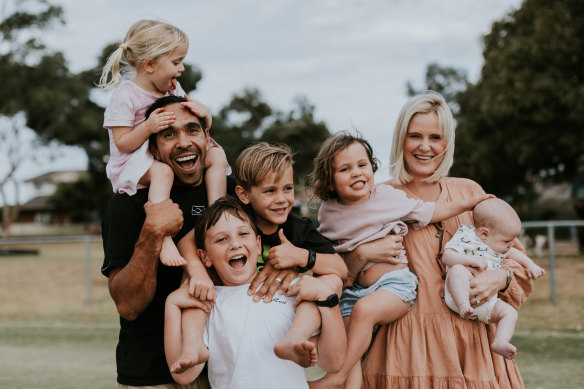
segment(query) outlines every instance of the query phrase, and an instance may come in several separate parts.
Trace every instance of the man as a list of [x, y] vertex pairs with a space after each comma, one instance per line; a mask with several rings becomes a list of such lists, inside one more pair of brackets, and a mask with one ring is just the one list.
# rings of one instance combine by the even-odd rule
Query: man
[[[209, 141], [209, 128], [202, 128], [203, 119], [210, 119], [205, 108], [200, 118], [195, 115], [194, 103], [178, 96], [165, 96], [155, 101], [146, 113], [146, 117], [158, 107], [175, 114], [175, 121], [150, 139], [150, 150], [156, 159], [169, 165], [174, 171], [174, 184], [169, 200], [156, 204], [147, 203], [148, 189], [141, 190], [135, 195], [116, 194], [111, 200], [104, 214], [102, 229], [104, 252], [103, 274], [109, 278], [109, 290], [120, 316], [120, 332], [116, 355], [119, 388], [138, 386], [156, 386], [162, 388], [177, 388], [170, 374], [164, 354], [163, 335], [165, 300], [170, 293], [179, 287], [183, 273], [182, 267], [167, 267], [159, 263], [159, 257], [163, 236], [171, 235], [177, 243], [188, 233], [192, 240], [192, 230], [198, 217], [208, 203], [203, 177], [207, 145]], [[206, 376], [200, 378], [192, 384], [191, 388], [209, 388]], [[227, 192], [234, 194], [234, 180], [227, 176]], [[199, 270], [205, 272], [204, 267], [200, 261], [192, 261], [200, 269], [189, 270], [190, 275]]]

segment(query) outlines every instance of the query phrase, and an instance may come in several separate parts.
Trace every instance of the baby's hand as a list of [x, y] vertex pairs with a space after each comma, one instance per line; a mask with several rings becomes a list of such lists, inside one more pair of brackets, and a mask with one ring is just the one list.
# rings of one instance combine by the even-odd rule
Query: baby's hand
[[201, 120], [203, 125], [206, 130], [210, 129], [212, 122], [212, 118], [211, 114], [209, 110], [206, 106], [201, 103], [197, 101], [192, 99], [185, 94], [184, 97], [187, 101], [180, 104], [186, 107], [196, 116]]
[[478, 270], [483, 271], [487, 269], [487, 263], [484, 259], [476, 257], [472, 257], [473, 262], [469, 265], [472, 267], [478, 269]]
[[534, 280], [539, 278], [543, 276], [545, 274], [545, 270], [539, 266], [534, 263], [527, 265], [527, 272], [529, 277]]
[[148, 118], [145, 123], [150, 134], [156, 134], [165, 129], [175, 122], [176, 117], [174, 112], [165, 112], [163, 108], [158, 108], [152, 112]]

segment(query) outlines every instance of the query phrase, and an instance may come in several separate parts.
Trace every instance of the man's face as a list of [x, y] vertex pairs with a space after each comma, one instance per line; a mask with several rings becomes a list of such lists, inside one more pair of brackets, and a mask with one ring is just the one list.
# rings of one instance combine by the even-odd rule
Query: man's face
[[156, 159], [168, 165], [173, 169], [175, 176], [175, 180], [186, 186], [198, 186], [202, 181], [206, 153], [206, 149], [209, 138], [208, 130], [204, 130], [199, 120], [188, 108], [184, 107], [179, 103], [175, 103], [164, 107], [165, 112], [174, 112], [176, 116], [174, 123], [167, 128], [159, 132], [155, 137], [156, 141], [152, 148], [152, 153]]

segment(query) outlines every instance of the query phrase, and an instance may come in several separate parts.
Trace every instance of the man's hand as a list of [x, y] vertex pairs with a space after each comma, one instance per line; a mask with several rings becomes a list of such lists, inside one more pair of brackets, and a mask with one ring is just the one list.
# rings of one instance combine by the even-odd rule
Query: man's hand
[[[253, 300], [258, 303], [262, 298], [266, 303], [270, 302], [277, 291], [280, 290], [280, 294], [286, 293], [290, 284], [298, 275], [298, 271], [287, 269], [280, 269], [282, 270], [275, 269], [268, 261], [265, 265], [261, 272], [253, 279], [248, 291], [248, 295], [254, 295]], [[263, 281], [263, 285], [256, 291], [256, 290]]]
[[148, 202], [144, 205], [146, 216], [143, 228], [160, 231], [165, 236], [173, 236], [181, 229], [183, 222], [183, 215], [178, 205], [169, 199], [162, 202], [155, 204]]
[[176, 119], [175, 112], [165, 112], [163, 107], [154, 110], [145, 122], [146, 128], [150, 134], [156, 134], [172, 125]]
[[308, 250], [297, 247], [287, 240], [282, 229], [281, 228], [278, 232], [281, 244], [270, 248], [268, 258], [268, 263], [272, 264], [275, 269], [287, 269], [296, 266], [305, 266], [308, 259]]
[[201, 103], [197, 101], [192, 99], [185, 94], [184, 97], [187, 101], [180, 104], [189, 109], [194, 115], [198, 117], [204, 126], [205, 130], [207, 130], [211, 128], [212, 121], [212, 117], [210, 111], [206, 106]]

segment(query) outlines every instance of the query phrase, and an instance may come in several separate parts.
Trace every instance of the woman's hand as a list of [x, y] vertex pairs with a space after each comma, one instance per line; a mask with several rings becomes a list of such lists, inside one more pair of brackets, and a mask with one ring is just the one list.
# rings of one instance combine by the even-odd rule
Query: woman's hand
[[[297, 271], [289, 269], [276, 269], [268, 262], [259, 274], [255, 276], [248, 290], [248, 295], [254, 295], [253, 300], [258, 303], [263, 298], [264, 302], [269, 303], [277, 291], [280, 290], [280, 294], [286, 293], [291, 283], [298, 275]], [[256, 290], [263, 281], [263, 285], [256, 291]]]
[[470, 291], [469, 295], [471, 306], [474, 307], [478, 306], [487, 301], [505, 287], [507, 279], [507, 273], [505, 269], [488, 270], [484, 271], [477, 271], [476, 269], [468, 268], [473, 274], [475, 278], [470, 283]]

